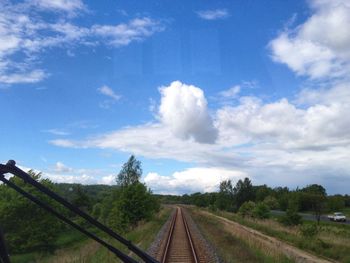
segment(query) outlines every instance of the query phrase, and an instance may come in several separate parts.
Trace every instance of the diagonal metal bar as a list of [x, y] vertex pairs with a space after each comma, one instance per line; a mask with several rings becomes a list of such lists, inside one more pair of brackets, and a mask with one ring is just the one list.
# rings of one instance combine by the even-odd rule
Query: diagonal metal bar
[[16, 166], [15, 161], [9, 160], [6, 165], [0, 164], [0, 173], [10, 173], [20, 178], [25, 182], [31, 185], [36, 188], [40, 191], [53, 199], [64, 206], [71, 211], [80, 216], [93, 225], [117, 240], [126, 246], [133, 252], [147, 263], [159, 263], [159, 262], [126, 239], [118, 234], [89, 215], [73, 205], [63, 198], [41, 184], [28, 175], [28, 174]]
[[39, 206], [52, 214], [64, 222], [91, 238], [105, 247], [113, 253], [118, 257], [124, 262], [129, 263], [137, 263], [137, 261], [126, 255], [111, 245], [90, 232], [81, 227], [66, 217], [59, 213], [51, 207], [24, 190], [12, 182], [8, 180], [2, 175], [0, 175], [0, 181], [1, 181], [5, 184], [13, 189]]

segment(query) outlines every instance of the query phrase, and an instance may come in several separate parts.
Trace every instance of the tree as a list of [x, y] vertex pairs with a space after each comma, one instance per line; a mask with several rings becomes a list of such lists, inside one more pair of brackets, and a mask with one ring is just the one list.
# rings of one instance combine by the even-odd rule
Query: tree
[[78, 185], [74, 185], [72, 191], [72, 204], [76, 206], [85, 211], [89, 209], [91, 205], [90, 198], [81, 186], [80, 184], [76, 184]]
[[255, 201], [257, 202], [261, 202], [268, 196], [272, 194], [272, 189], [266, 185], [264, 184], [265, 185], [255, 186], [253, 187], [255, 192]]
[[[15, 253], [31, 251], [37, 249], [49, 251], [53, 249], [55, 240], [60, 232], [61, 224], [58, 219], [53, 216], [49, 213], [5, 185], [0, 185], [0, 224], [3, 228], [5, 232], [5, 237], [11, 253]], [[34, 195], [44, 202], [57, 209], [58, 205], [45, 195], [42, 194], [31, 186], [25, 183], [20, 179], [14, 176], [9, 180], [11, 181], [26, 191]], [[41, 178], [41, 173], [36, 173], [31, 170], [27, 173], [34, 179], [52, 190], [53, 188], [53, 184], [50, 180]]]
[[[136, 226], [139, 221], [144, 220], [149, 220], [155, 212], [159, 211], [160, 205], [158, 199], [155, 198], [145, 184], [140, 183], [139, 180], [142, 174], [141, 162], [139, 161], [132, 155], [124, 165], [118, 175], [117, 181], [119, 186], [112, 194], [111, 196], [106, 198], [108, 202], [112, 203], [107, 219], [107, 222], [115, 229], [122, 232], [126, 230], [131, 226], [132, 227]], [[102, 208], [110, 205], [103, 201]]]
[[253, 201], [246, 201], [248, 202], [244, 202], [240, 207], [238, 211], [238, 212], [242, 217], [246, 217], [247, 216], [252, 217], [253, 215], [253, 210], [255, 209], [256, 205]]
[[274, 195], [277, 199], [278, 201], [278, 205], [280, 209], [284, 211], [288, 208], [289, 198], [289, 194], [290, 192], [288, 188], [286, 187], [277, 187], [273, 189]]
[[254, 199], [254, 190], [251, 182], [248, 177], [243, 180], [239, 180], [233, 190], [234, 195], [237, 207], [239, 208], [244, 202], [249, 201], [253, 201]]
[[333, 196], [329, 196], [327, 199], [327, 207], [329, 211], [340, 211], [345, 208], [345, 198], [343, 196], [339, 195], [335, 195]]
[[142, 174], [142, 170], [141, 163], [140, 161], [136, 159], [134, 155], [131, 155], [127, 162], [123, 165], [121, 170], [118, 175], [116, 180], [118, 185], [122, 187], [130, 185], [139, 182], [139, 180]]
[[112, 210], [109, 216], [109, 224], [114, 228], [119, 231], [123, 232], [128, 229], [129, 226], [133, 227], [136, 226], [139, 221], [144, 220], [148, 220], [152, 217], [155, 212], [159, 211], [160, 206], [159, 202], [152, 194], [145, 185], [139, 182], [134, 183], [117, 190], [119, 193], [118, 198], [114, 201]]
[[227, 180], [220, 182], [219, 191], [219, 192], [216, 199], [215, 204], [216, 207], [221, 210], [234, 211], [234, 204], [233, 189], [231, 180]]
[[327, 196], [326, 191], [321, 185], [314, 184], [306, 187], [301, 190], [301, 204], [303, 208], [303, 210], [312, 210], [316, 218], [318, 224], [319, 224], [322, 213], [325, 211], [326, 205]]

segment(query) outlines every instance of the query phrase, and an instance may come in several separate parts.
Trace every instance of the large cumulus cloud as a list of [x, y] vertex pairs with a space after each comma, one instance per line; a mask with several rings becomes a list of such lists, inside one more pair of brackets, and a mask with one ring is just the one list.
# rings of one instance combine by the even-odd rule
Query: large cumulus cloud
[[193, 138], [195, 141], [205, 143], [212, 143], [216, 140], [217, 134], [216, 130], [213, 125], [212, 121], [207, 108], [207, 101], [202, 90], [199, 88], [191, 85], [187, 85], [178, 81], [174, 81], [168, 86], [160, 87], [161, 99], [161, 103], [159, 109], [159, 115], [161, 122], [170, 127], [173, 134], [177, 137], [184, 139]]

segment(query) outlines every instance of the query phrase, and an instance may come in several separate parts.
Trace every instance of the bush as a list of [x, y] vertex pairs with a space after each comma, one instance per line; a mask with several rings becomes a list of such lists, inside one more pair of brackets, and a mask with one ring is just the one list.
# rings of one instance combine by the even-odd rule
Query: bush
[[307, 238], [311, 238], [315, 237], [318, 233], [319, 232], [319, 228], [318, 228], [317, 224], [313, 223], [311, 224], [305, 224], [300, 227], [301, 234], [305, 237]]
[[299, 225], [302, 224], [302, 217], [297, 213], [296, 209], [290, 208], [286, 211], [286, 214], [280, 218], [279, 217], [279, 222], [287, 226]]
[[268, 206], [263, 203], [258, 203], [254, 208], [252, 212], [252, 216], [259, 219], [264, 219], [269, 218], [270, 212], [270, 210]]
[[213, 204], [212, 205], [208, 205], [210, 206], [208, 207], [210, 211], [215, 212], [217, 211], [217, 207]]
[[154, 197], [144, 184], [138, 182], [127, 186], [117, 189], [118, 193], [116, 193], [117, 199], [113, 203], [112, 209], [108, 221], [109, 225], [113, 227], [115, 230], [123, 232], [128, 229], [128, 226], [135, 227], [139, 221], [144, 220], [150, 220], [155, 213], [159, 211], [160, 207], [159, 201]]
[[279, 204], [276, 198], [272, 196], [268, 196], [264, 199], [263, 203], [269, 207], [270, 209], [275, 210], [273, 209], [277, 209], [279, 208]]
[[[62, 225], [59, 220], [49, 213], [5, 185], [0, 185], [0, 224], [5, 231], [5, 239], [9, 248], [10, 253], [20, 253], [38, 250], [52, 251], [54, 248], [54, 244], [62, 228]], [[54, 201], [45, 195], [39, 192], [33, 187], [17, 177], [14, 176], [9, 180], [31, 194], [35, 196], [59, 211], [60, 209]], [[36, 174], [32, 170], [28, 172], [31, 177], [53, 191], [54, 185], [49, 179], [42, 179], [40, 173]]]
[[256, 205], [255, 203], [251, 201], [246, 201], [248, 202], [244, 202], [239, 209], [238, 212], [242, 217], [248, 216], [252, 217], [253, 215], [253, 211]]

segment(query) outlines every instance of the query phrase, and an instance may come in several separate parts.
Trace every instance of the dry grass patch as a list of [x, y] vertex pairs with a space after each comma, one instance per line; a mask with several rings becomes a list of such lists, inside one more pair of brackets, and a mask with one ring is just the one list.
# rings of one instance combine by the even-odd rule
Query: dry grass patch
[[293, 262], [282, 254], [265, 246], [261, 243], [243, 233], [238, 233], [236, 228], [234, 229], [224, 222], [220, 221], [216, 218], [203, 214], [197, 209], [190, 209], [192, 217], [201, 230], [203, 234], [216, 249], [219, 255], [224, 262]]

